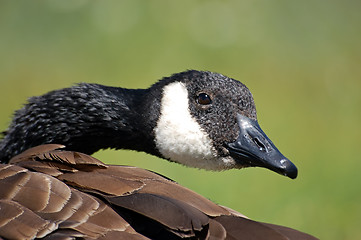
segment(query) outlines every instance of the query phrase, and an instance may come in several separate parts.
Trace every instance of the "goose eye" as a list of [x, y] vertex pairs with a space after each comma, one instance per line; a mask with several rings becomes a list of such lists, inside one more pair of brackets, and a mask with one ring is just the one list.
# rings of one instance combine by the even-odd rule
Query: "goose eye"
[[209, 95], [205, 93], [201, 93], [197, 96], [196, 100], [198, 104], [204, 105], [208, 105], [212, 103], [212, 101]]

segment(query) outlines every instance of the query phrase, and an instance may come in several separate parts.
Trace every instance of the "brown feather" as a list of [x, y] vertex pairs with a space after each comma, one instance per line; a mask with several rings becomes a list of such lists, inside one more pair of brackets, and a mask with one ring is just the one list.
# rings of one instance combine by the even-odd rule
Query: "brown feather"
[[227, 235], [226, 229], [218, 222], [212, 219], [211, 218], [209, 225], [209, 232], [207, 238], [209, 240], [222, 240], [226, 239]]
[[13, 157], [9, 162], [14, 163], [16, 163], [26, 160], [26, 161], [33, 156], [40, 155], [38, 154], [43, 154], [47, 152], [52, 151], [56, 149], [60, 149], [65, 147], [64, 145], [56, 144], [46, 144], [38, 146], [31, 148], [30, 148], [19, 154]]
[[54, 230], [53, 226], [51, 222], [40, 217], [35, 213], [24, 206], [14, 201], [8, 200], [0, 200], [0, 208], [1, 212], [0, 217], [0, 236], [10, 239], [32, 239], [38, 236], [45, 234], [50, 231]]
[[258, 240], [265, 239], [266, 235], [268, 240], [287, 240], [288, 238], [284, 236], [280, 233], [266, 226], [261, 223], [257, 222], [251, 220], [233, 216], [221, 216], [214, 219], [219, 223], [226, 229], [227, 233], [227, 239], [237, 239], [254, 240]]
[[290, 239], [295, 240], [312, 240], [316, 238], [312, 236], [294, 229], [282, 226], [266, 223], [262, 223], [265, 225], [279, 232]]
[[69, 185], [86, 190], [87, 189], [94, 191], [111, 195], [120, 196], [133, 193], [133, 192], [138, 190], [142, 188], [145, 184], [141, 181], [137, 180], [130, 180], [124, 179], [119, 177], [117, 178], [113, 176], [105, 174], [102, 172], [97, 172], [94, 174], [87, 172], [78, 172], [74, 173], [66, 173], [58, 177], [61, 180], [68, 183]]
[[155, 173], [134, 167], [105, 165], [95, 158], [79, 153], [59, 150], [60, 145], [41, 145], [29, 150], [13, 158], [9, 164], [0, 164], [0, 236], [5, 238], [22, 239], [42, 238], [47, 239], [73, 239], [77, 237], [88, 239], [160, 239], [179, 239], [183, 238], [200, 239], [266, 239], [297, 239], [316, 239], [308, 235], [292, 229], [280, 226], [253, 221], [246, 218], [241, 214], [231, 209], [220, 206], [184, 187]]

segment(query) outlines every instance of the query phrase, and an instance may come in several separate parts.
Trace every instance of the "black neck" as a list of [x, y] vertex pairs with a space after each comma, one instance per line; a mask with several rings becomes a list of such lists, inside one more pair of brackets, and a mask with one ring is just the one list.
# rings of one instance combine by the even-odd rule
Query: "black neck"
[[13, 156], [31, 147], [49, 143], [56, 143], [65, 145], [67, 150], [73, 150], [89, 154], [105, 148], [128, 149], [147, 152], [154, 155], [159, 155], [154, 146], [153, 129], [157, 120], [154, 116], [159, 116], [155, 112], [159, 111], [159, 105], [149, 101], [149, 90], [135, 90], [110, 87], [94, 84], [82, 84], [74, 87], [54, 91], [39, 97], [34, 97], [30, 99], [28, 104], [15, 113], [14, 119], [9, 128], [4, 134], [4, 138], [0, 143], [0, 162], [6, 162]]

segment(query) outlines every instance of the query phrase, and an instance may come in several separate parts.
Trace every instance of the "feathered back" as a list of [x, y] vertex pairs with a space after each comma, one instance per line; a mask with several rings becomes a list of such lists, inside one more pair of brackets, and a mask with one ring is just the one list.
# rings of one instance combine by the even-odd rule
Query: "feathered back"
[[79, 237], [90, 239], [210, 239], [316, 239], [307, 234], [285, 227], [253, 221], [233, 210], [218, 205], [188, 189], [181, 186], [174, 182], [155, 173], [134, 167], [107, 165], [92, 157], [81, 153], [61, 150], [63, 145], [49, 144], [30, 149], [12, 158], [9, 164], [0, 164], [0, 236], [9, 239], [31, 239], [35, 238], [54, 239], [68, 239]]

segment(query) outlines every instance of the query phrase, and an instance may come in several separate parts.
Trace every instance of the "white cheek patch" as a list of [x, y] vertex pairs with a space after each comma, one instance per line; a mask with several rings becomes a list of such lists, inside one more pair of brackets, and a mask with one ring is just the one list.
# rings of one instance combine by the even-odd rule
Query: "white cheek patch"
[[155, 140], [157, 148], [164, 157], [187, 166], [217, 170], [228, 168], [226, 163], [221, 159], [217, 159], [217, 154], [208, 135], [200, 126], [192, 116], [189, 109], [188, 93], [186, 88], [183, 83], [175, 82], [164, 87], [160, 114], [155, 131]]

